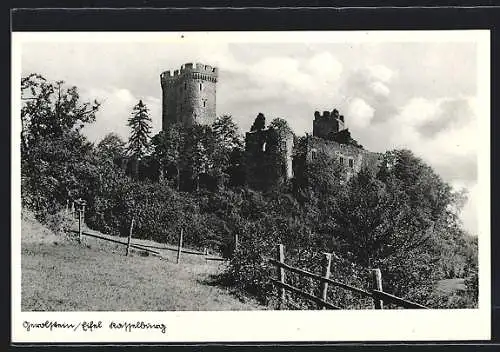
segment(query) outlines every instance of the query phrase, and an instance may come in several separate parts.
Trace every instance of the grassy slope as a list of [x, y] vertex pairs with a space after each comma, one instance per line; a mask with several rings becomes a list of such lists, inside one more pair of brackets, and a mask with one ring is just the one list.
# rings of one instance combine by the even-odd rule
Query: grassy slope
[[266, 309], [250, 301], [243, 303], [225, 289], [209, 285], [210, 277], [220, 269], [218, 262], [207, 262], [200, 256], [184, 255], [181, 265], [175, 264], [175, 254], [166, 252], [167, 260], [162, 260], [156, 257], [140, 257], [136, 252], [131, 256], [125, 258], [123, 245], [105, 245], [99, 240], [87, 240], [87, 245], [80, 245], [63, 239], [51, 233], [32, 219], [23, 219], [22, 264], [22, 311], [47, 310], [52, 311], [152, 311], [187, 310], [243, 310]]

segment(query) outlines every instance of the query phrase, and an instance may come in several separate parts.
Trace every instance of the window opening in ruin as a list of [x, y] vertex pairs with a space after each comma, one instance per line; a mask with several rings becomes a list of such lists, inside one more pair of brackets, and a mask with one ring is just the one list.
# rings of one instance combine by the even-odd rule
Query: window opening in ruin
[[312, 160], [316, 160], [316, 151], [312, 151], [311, 154], [311, 158]]
[[344, 163], [344, 158], [342, 157], [340, 157], [340, 164], [343, 165]]
[[352, 168], [353, 168], [354, 164], [353, 159], [349, 159], [349, 167]]
[[206, 107], [206, 101], [203, 101], [203, 107]]
[[199, 88], [200, 86], [200, 92], [202, 89], [202, 83], [200, 83]]
[[185, 82], [184, 85], [184, 89], [187, 89], [187, 82]]

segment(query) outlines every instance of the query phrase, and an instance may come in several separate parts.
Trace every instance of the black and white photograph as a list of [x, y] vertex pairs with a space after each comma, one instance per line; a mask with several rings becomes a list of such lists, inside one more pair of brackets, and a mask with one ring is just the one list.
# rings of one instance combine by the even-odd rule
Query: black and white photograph
[[453, 31], [165, 32], [150, 33], [46, 32], [13, 33], [12, 124], [13, 154], [13, 328], [20, 341], [153, 341], [392, 340], [484, 339], [489, 337], [490, 292], [489, 165], [490, 132], [489, 31], [476, 30]]

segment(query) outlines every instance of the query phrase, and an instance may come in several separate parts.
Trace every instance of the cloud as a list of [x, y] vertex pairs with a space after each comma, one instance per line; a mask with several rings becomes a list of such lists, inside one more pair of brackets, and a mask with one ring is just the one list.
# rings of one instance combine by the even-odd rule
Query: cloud
[[350, 101], [347, 111], [348, 117], [349, 115], [350, 126], [361, 128], [366, 128], [370, 123], [374, 115], [374, 109], [369, 105], [361, 98], [355, 98]]
[[474, 113], [472, 105], [473, 104], [470, 100], [463, 98], [456, 98], [452, 99], [446, 99], [439, 101], [435, 109], [434, 114], [439, 118], [432, 118], [425, 121], [419, 126], [419, 132], [428, 138], [432, 138], [437, 134], [452, 127], [459, 127], [471, 121], [474, 116]]
[[376, 65], [368, 67], [367, 72], [371, 75], [372, 79], [387, 83], [388, 82], [392, 79], [395, 74], [395, 72], [386, 66], [382, 65]]
[[283, 56], [268, 56], [246, 63], [241, 60], [236, 60], [231, 53], [224, 59], [231, 63], [221, 71], [218, 89], [218, 113], [239, 111], [238, 115], [234, 116], [242, 131], [246, 131], [258, 112], [263, 112], [269, 121], [275, 117], [284, 117], [298, 134], [311, 130], [313, 111], [325, 109], [331, 110], [343, 70], [342, 64], [330, 52], [318, 52], [311, 55], [299, 58]]
[[470, 234], [477, 235], [478, 227], [478, 213], [477, 209], [479, 198], [479, 188], [477, 182], [471, 186], [468, 187], [467, 201], [463, 208], [461, 212], [461, 219], [464, 227]]
[[316, 78], [323, 77], [329, 80], [334, 80], [338, 79], [340, 75], [343, 71], [343, 66], [331, 53], [327, 52], [322, 52], [315, 55], [309, 59], [305, 65], [308, 71]]
[[[374, 65], [356, 69], [349, 71], [344, 78], [340, 89], [340, 95], [343, 97], [340, 105], [342, 109], [348, 108], [347, 101], [353, 96], [358, 97], [363, 100], [373, 109], [373, 115], [371, 121], [374, 123], [379, 123], [391, 119], [391, 117], [398, 113], [398, 109], [396, 99], [392, 94], [391, 87], [393, 80], [397, 77], [396, 72], [383, 65]], [[350, 120], [348, 119], [348, 125]]]
[[[98, 88], [81, 91], [82, 100], [97, 99], [103, 103], [96, 115], [96, 120], [93, 124], [86, 126], [83, 131], [91, 141], [96, 142], [100, 141], [105, 135], [111, 132], [114, 132], [127, 141], [130, 131], [127, 122], [131, 115], [133, 107], [142, 99], [148, 108], [151, 117], [161, 116], [161, 102], [158, 98], [149, 96], [144, 97], [134, 96], [130, 90], [124, 88], [109, 87], [105, 88]], [[156, 118], [152, 118], [152, 125], [153, 133], [157, 133], [161, 127], [161, 119]]]
[[380, 82], [374, 82], [370, 84], [370, 89], [377, 95], [386, 97], [387, 96], [390, 94], [390, 90], [384, 83]]

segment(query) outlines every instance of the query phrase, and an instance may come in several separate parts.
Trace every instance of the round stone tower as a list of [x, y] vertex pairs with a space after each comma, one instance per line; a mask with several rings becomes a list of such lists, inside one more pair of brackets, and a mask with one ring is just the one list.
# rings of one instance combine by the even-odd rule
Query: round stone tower
[[190, 126], [194, 124], [210, 124], [216, 119], [216, 86], [218, 75], [218, 69], [209, 65], [186, 63], [179, 70], [163, 72], [160, 76], [162, 91], [162, 128], [164, 129], [174, 122], [181, 122], [186, 126]]

